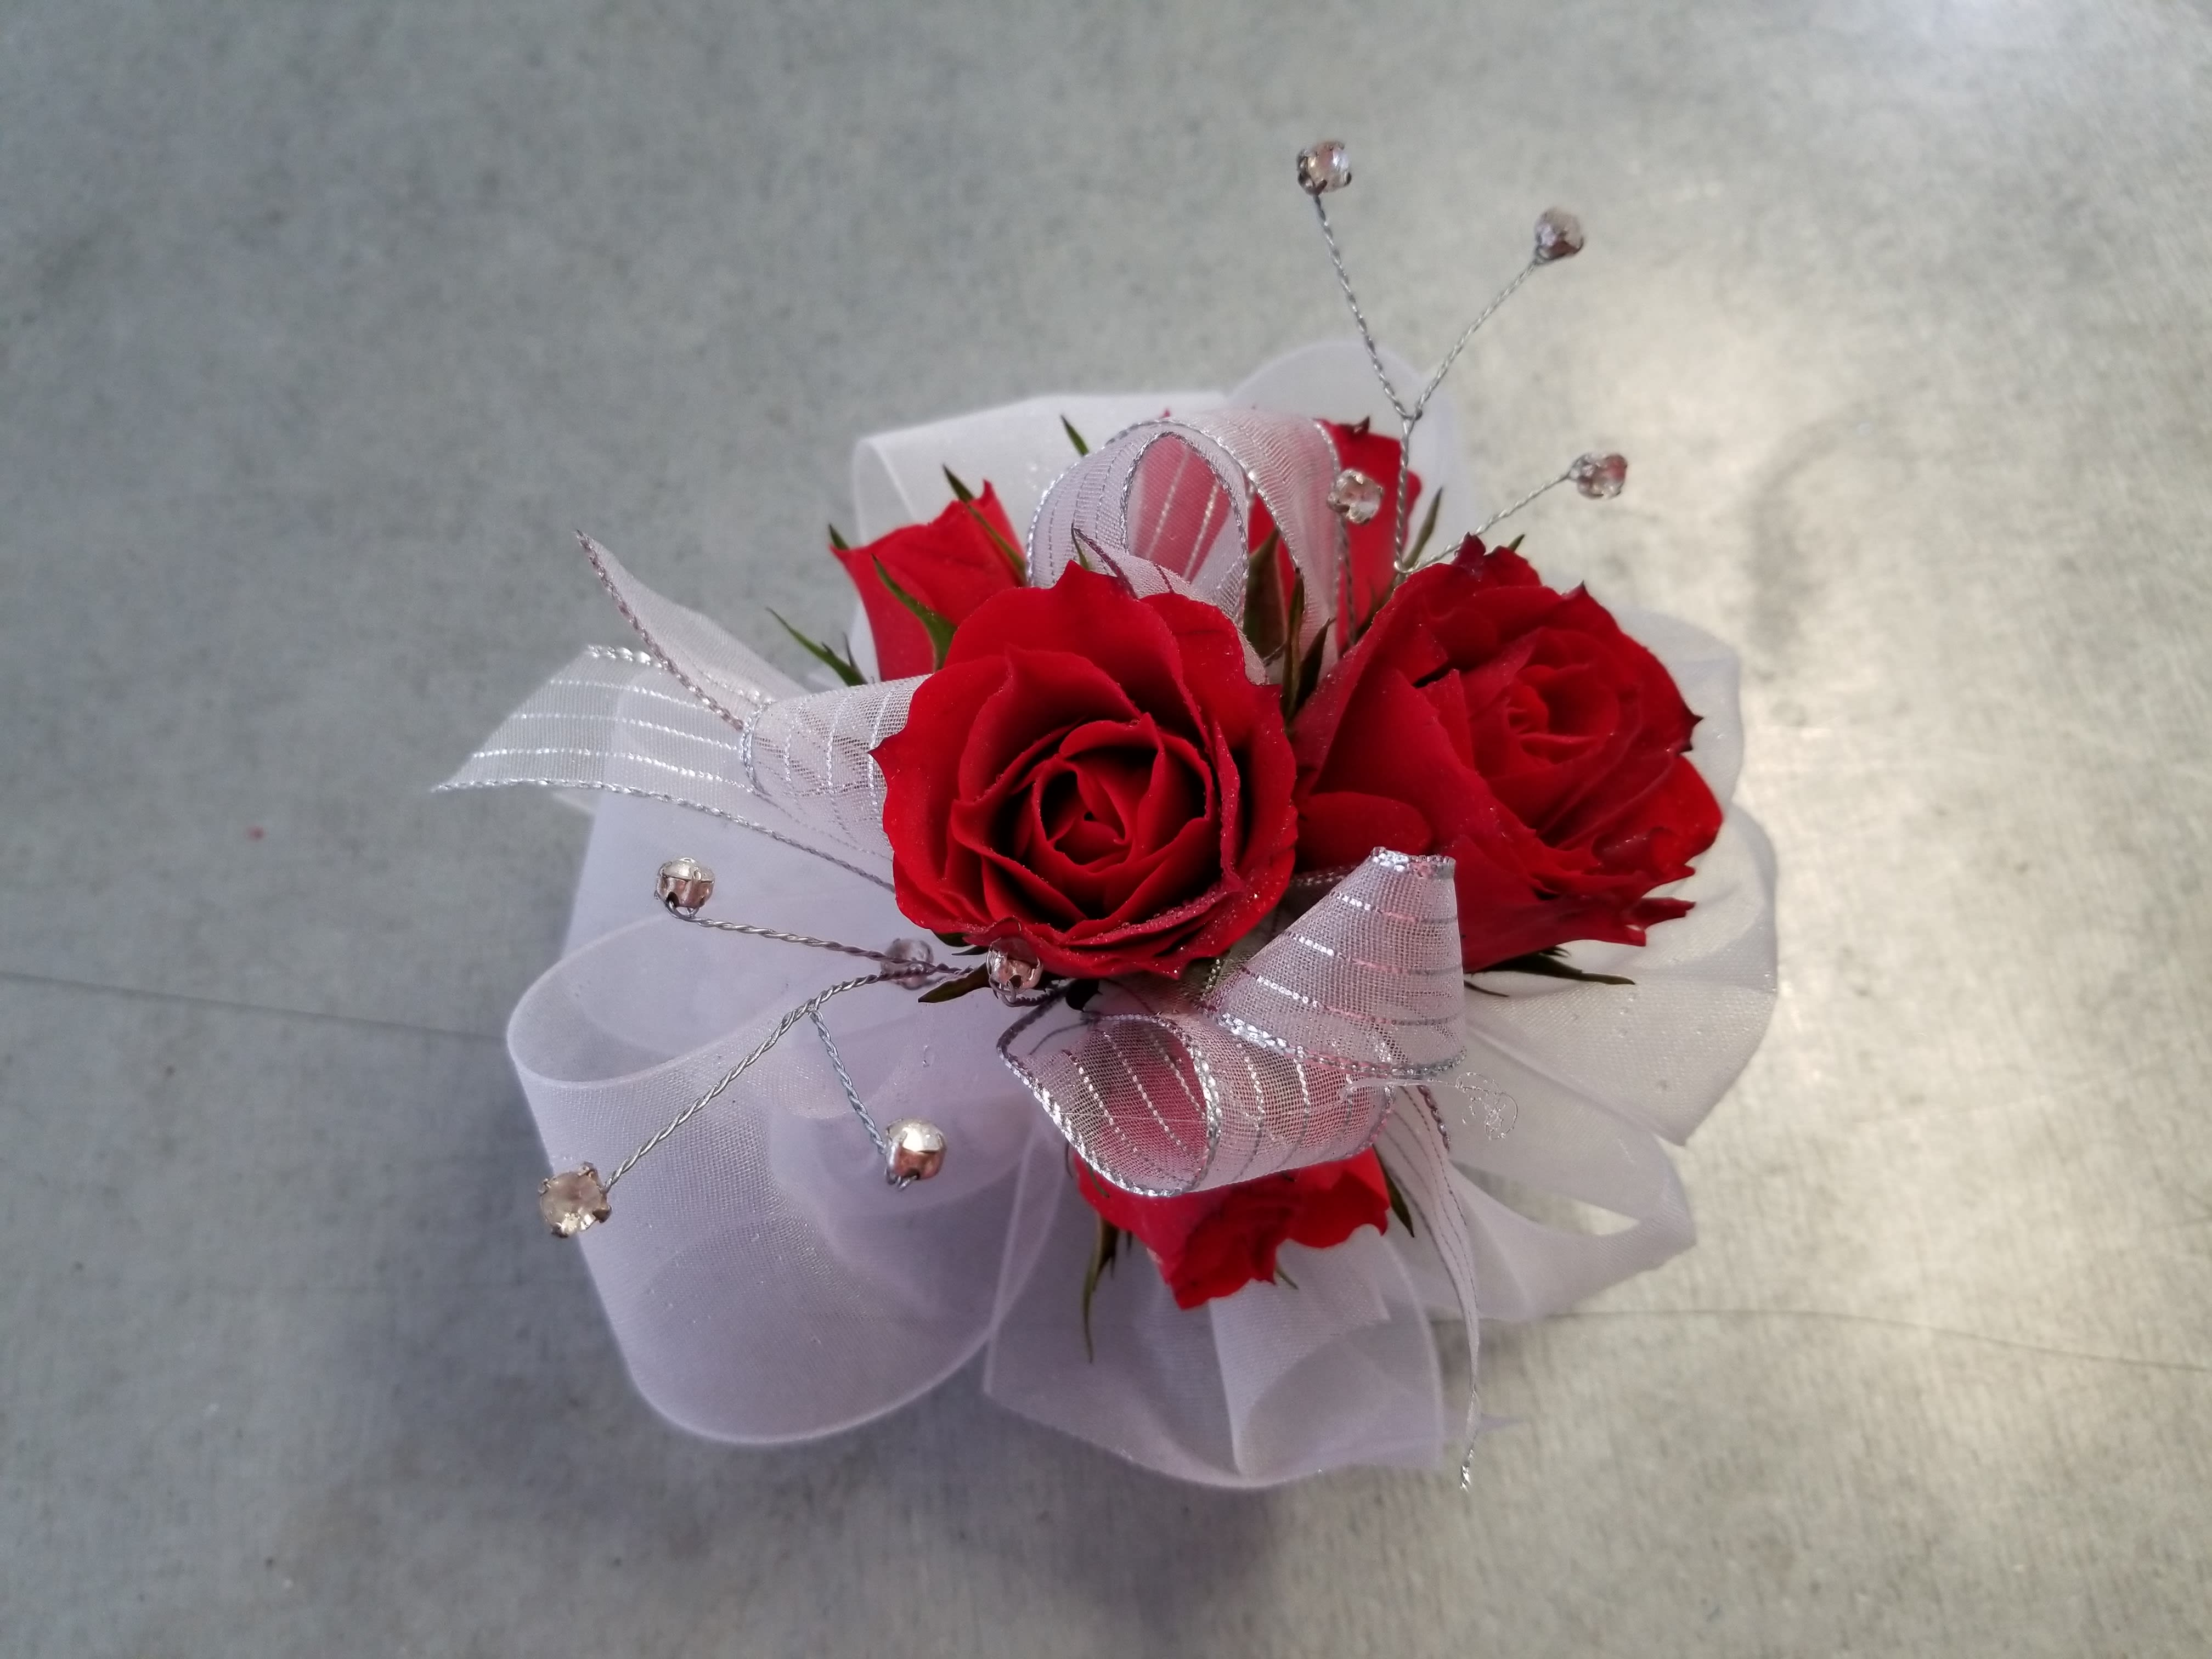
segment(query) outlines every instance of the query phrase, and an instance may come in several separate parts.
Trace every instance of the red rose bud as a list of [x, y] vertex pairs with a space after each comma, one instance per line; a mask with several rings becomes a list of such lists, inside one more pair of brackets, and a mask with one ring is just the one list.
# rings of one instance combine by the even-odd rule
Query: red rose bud
[[1696, 720], [1665, 668], [1582, 588], [1560, 595], [1511, 550], [1487, 551], [1472, 537], [1454, 560], [1419, 572], [1397, 590], [1359, 646], [1330, 673], [1301, 714], [1292, 737], [1300, 763], [1300, 867], [1330, 868], [1357, 864], [1376, 848], [1454, 856], [1464, 964], [1472, 970], [1582, 938], [1641, 945], [1650, 925], [1687, 913], [1687, 902], [1648, 896], [1654, 887], [1681, 878], [1719, 832], [1722, 809], [1686, 756]]
[[1290, 876], [1297, 833], [1292, 760], [1274, 689], [1249, 682], [1237, 629], [1213, 606], [1170, 593], [1135, 599], [1109, 578], [1072, 567], [1052, 589], [1015, 588], [984, 601], [958, 628], [945, 665], [916, 690], [904, 727], [874, 750], [887, 782], [884, 825], [892, 846], [898, 907], [917, 926], [987, 945], [1019, 938], [1048, 969], [1071, 977], [1103, 977], [1145, 970], [1174, 975], [1193, 961], [1217, 955], [1253, 927], [1279, 900]]
[[1142, 1198], [1112, 1186], [1079, 1162], [1076, 1173], [1081, 1194], [1097, 1215], [1144, 1244], [1154, 1257], [1179, 1307], [1188, 1309], [1234, 1292], [1253, 1280], [1275, 1281], [1279, 1249], [1286, 1242], [1323, 1249], [1343, 1243], [1361, 1225], [1385, 1229], [1389, 1213], [1388, 1189], [1378, 1158], [1371, 1150], [1347, 1160], [1320, 1164], [1201, 1192], [1168, 1198]]
[[[906, 594], [956, 625], [993, 595], [1018, 586], [1021, 579], [1006, 548], [1020, 546], [1006, 513], [988, 481], [971, 504], [956, 501], [929, 523], [901, 527], [860, 548], [831, 549], [858, 590], [874, 641], [880, 678], [893, 679], [928, 673], [935, 665], [934, 651], [927, 630], [913, 611], [884, 587], [878, 564]], [[1005, 547], [993, 538], [992, 530], [1005, 540]]]

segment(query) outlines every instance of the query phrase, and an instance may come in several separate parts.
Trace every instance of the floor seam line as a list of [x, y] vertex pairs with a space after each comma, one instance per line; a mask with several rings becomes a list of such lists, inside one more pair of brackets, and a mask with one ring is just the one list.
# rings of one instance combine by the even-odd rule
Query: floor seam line
[[301, 1019], [329, 1022], [369, 1029], [396, 1030], [482, 1042], [503, 1042], [503, 1035], [335, 1012], [297, 1008], [187, 993], [104, 983], [0, 967], [0, 980], [148, 1000]]

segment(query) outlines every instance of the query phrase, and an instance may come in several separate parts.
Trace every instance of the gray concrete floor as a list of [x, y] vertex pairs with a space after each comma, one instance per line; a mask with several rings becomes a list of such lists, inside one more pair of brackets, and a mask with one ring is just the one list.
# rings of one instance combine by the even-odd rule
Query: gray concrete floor
[[[2200, 0], [1475, 4], [940, 5], [14, 0], [0, 8], [0, 1650], [12, 1655], [1117, 1654], [2195, 1653], [2212, 1642], [2212, 901], [2207, 898], [2212, 665], [2212, 17]], [[1219, 383], [1340, 322], [1287, 158], [1324, 129], [1357, 143], [1360, 179], [1340, 216], [1386, 337], [1416, 356], [1438, 350], [1555, 199], [1585, 216], [1589, 253], [1516, 302], [1462, 387], [1471, 461], [1501, 493], [1597, 443], [1635, 459], [1632, 492], [1609, 509], [1547, 501], [1531, 548], [1741, 643], [1752, 733], [1745, 791], [1784, 860], [1784, 1000], [1765, 1050], [1683, 1160], [1704, 1231], [1694, 1254], [1571, 1316], [1488, 1344], [1491, 1401], [1527, 1424], [1488, 1443], [1477, 1498], [1406, 1474], [1346, 1474], [1259, 1498], [1182, 1489], [1000, 1413], [965, 1376], [896, 1418], [815, 1447], [751, 1454], [684, 1439], [632, 1396], [577, 1258], [538, 1234], [536, 1142], [499, 1042], [505, 1012], [556, 948], [585, 821], [527, 798], [431, 798], [426, 790], [577, 643], [619, 632], [566, 538], [576, 526], [793, 668], [763, 606], [828, 628], [846, 604], [817, 539], [860, 433], [1038, 392]]]

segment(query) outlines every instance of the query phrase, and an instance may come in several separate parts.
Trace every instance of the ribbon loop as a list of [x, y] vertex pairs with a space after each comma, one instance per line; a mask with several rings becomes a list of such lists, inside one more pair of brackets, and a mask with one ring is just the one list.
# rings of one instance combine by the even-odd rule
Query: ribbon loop
[[846, 848], [888, 860], [893, 851], [882, 823], [887, 783], [872, 750], [904, 726], [914, 693], [923, 681], [918, 677], [796, 696], [771, 703], [749, 719], [742, 730], [742, 772], [748, 787], [799, 823]]
[[1180, 591], [1214, 605], [1241, 624], [1245, 604], [1252, 502], [1257, 498], [1273, 518], [1306, 594], [1297, 649], [1329, 635], [1340, 586], [1343, 532], [1326, 499], [1337, 470], [1334, 447], [1317, 423], [1305, 417], [1250, 410], [1224, 410], [1139, 423], [1115, 436], [1061, 476], [1041, 503], [1028, 538], [1031, 580], [1048, 586], [1072, 563], [1101, 559], [1136, 592]]
[[1298, 1059], [1332, 1065], [1347, 1075], [1412, 1080], [1449, 1071], [1461, 1059], [1464, 997], [1452, 860], [1377, 850], [1287, 928], [1202, 995], [1201, 1006], [1218, 1025], [1246, 1042]]
[[795, 693], [799, 688], [765, 663], [712, 620], [655, 593], [591, 538], [579, 537], [586, 556], [620, 613], [629, 622], [651, 654], [708, 708], [734, 726], [777, 698]]
[[1463, 1006], [1452, 860], [1377, 851], [1287, 929], [1200, 991], [1157, 980], [1113, 988], [1080, 1016], [1069, 1012], [1024, 1042], [1026, 1021], [1001, 1044], [1009, 1063], [1085, 1161], [1113, 1184], [1152, 1197], [1206, 1188], [1352, 1156], [1370, 1145], [1388, 1109], [1388, 1092], [1356, 1084], [1422, 1080], [1454, 1069], [1463, 1057]]

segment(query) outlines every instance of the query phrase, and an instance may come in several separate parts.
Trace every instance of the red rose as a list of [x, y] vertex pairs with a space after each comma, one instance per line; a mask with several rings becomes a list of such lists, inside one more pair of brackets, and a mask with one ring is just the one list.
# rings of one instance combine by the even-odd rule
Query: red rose
[[[859, 591], [874, 641], [880, 678], [892, 679], [928, 673], [936, 665], [933, 648], [921, 620], [884, 587], [877, 564], [910, 597], [957, 625], [988, 598], [1021, 584], [1022, 572], [1009, 550], [1018, 547], [1010, 520], [988, 481], [971, 504], [956, 501], [927, 524], [903, 526], [860, 547], [832, 550]], [[994, 530], [1003, 538], [1004, 546], [989, 533]]]
[[1416, 573], [1393, 596], [1359, 645], [1322, 682], [1293, 731], [1300, 766], [1300, 867], [1329, 868], [1356, 864], [1375, 848], [1454, 856], [1464, 964], [1472, 970], [1580, 938], [1642, 944], [1646, 927], [1688, 911], [1687, 902], [1647, 896], [1653, 887], [1681, 878], [1718, 833], [1722, 810], [1686, 755], [1695, 720], [1664, 667], [1583, 589], [1557, 593], [1511, 550], [1487, 551], [1472, 537], [1452, 562]]
[[[1340, 466], [1359, 471], [1380, 483], [1384, 492], [1382, 507], [1367, 524], [1346, 526], [1346, 589], [1336, 596], [1338, 642], [1343, 647], [1365, 626], [1390, 592], [1394, 579], [1397, 475], [1401, 447], [1398, 440], [1373, 432], [1366, 421], [1352, 425], [1323, 421], [1320, 423], [1334, 445]], [[1255, 550], [1273, 529], [1273, 521], [1264, 503], [1255, 499], [1251, 510], [1249, 541]], [[1413, 514], [1422, 491], [1419, 473], [1407, 473], [1408, 538], [1416, 532]], [[1294, 574], [1286, 552], [1279, 556], [1278, 573], [1286, 595]]]
[[1179, 1307], [1188, 1310], [1214, 1297], [1228, 1296], [1253, 1280], [1275, 1281], [1277, 1252], [1286, 1241], [1321, 1249], [1341, 1243], [1363, 1224], [1384, 1230], [1389, 1212], [1388, 1189], [1378, 1158], [1371, 1150], [1352, 1158], [1181, 1196], [1145, 1199], [1113, 1187], [1079, 1162], [1076, 1174], [1081, 1194], [1100, 1217], [1141, 1242], [1153, 1255]]
[[1135, 599], [1110, 579], [1076, 567], [1049, 589], [1016, 588], [985, 601], [957, 629], [945, 665], [916, 690], [905, 727], [874, 750], [888, 783], [884, 825], [892, 845], [897, 903], [917, 925], [982, 944], [1021, 939], [1048, 969], [1073, 977], [1102, 977], [1144, 970], [1175, 975], [1192, 961], [1217, 955], [1255, 926], [1279, 900], [1291, 873], [1297, 830], [1291, 790], [1295, 769], [1273, 688], [1249, 682], [1237, 629], [1215, 608], [1172, 593]]

